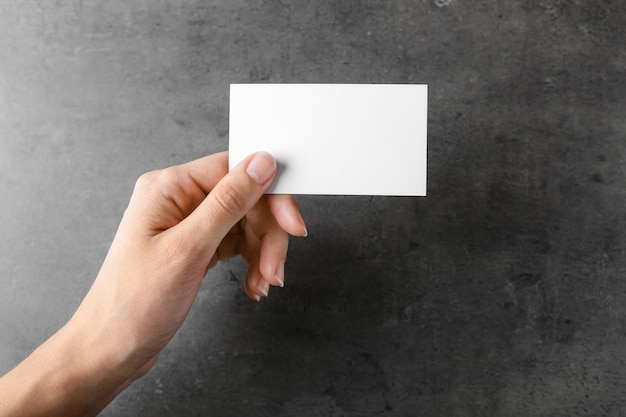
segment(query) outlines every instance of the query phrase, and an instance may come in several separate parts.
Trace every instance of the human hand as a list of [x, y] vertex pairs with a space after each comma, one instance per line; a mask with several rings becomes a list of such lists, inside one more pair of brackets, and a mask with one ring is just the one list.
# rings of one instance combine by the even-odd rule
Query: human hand
[[[181, 165], [144, 174], [138, 181], [108, 254], [91, 289], [70, 321], [20, 365], [0, 380], [0, 414], [12, 415], [11, 409], [22, 415], [94, 415], [132, 382], [146, 373], [155, 363], [160, 352], [174, 335], [188, 314], [206, 271], [220, 260], [241, 254], [249, 263], [245, 284], [246, 294], [256, 300], [268, 295], [269, 285], [282, 286], [289, 234], [305, 237], [306, 229], [295, 200], [287, 195], [263, 195], [276, 175], [276, 162], [264, 152], [251, 155], [228, 173], [227, 153], [219, 153]], [[33, 395], [42, 400], [32, 402]]]
[[261, 153], [249, 157], [227, 174], [227, 153], [223, 152], [181, 165], [144, 174], [138, 181], [113, 243], [96, 281], [76, 315], [92, 317], [95, 311], [98, 317], [105, 317], [113, 323], [127, 323], [127, 337], [136, 338], [147, 364], [163, 348], [183, 322], [196, 296], [203, 276], [219, 260], [241, 255], [248, 261], [249, 267], [245, 283], [246, 294], [256, 300], [268, 295], [269, 285], [283, 286], [288, 234], [306, 236], [306, 228], [293, 197], [284, 195], [263, 195], [276, 175], [276, 164], [269, 154]]

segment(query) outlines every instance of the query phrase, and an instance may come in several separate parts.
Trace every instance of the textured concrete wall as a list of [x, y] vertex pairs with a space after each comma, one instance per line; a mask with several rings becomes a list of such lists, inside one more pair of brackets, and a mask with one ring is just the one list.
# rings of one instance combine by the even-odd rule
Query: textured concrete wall
[[138, 174], [227, 148], [229, 82], [284, 82], [429, 83], [429, 196], [425, 198], [341, 197], [301, 196], [300, 201], [311, 236], [292, 241], [285, 289], [273, 289], [269, 299], [257, 304], [246, 299], [242, 291], [243, 263], [225, 262], [207, 276], [189, 318], [151, 373], [136, 383], [102, 413], [106, 416], [168, 415], [263, 416], [469, 416], [626, 415], [626, 210], [626, 4], [621, 1], [503, 1], [423, 0], [371, 1], [111, 0], [107, 2], [0, 0], [0, 374], [10, 369], [69, 318], [96, 275]]

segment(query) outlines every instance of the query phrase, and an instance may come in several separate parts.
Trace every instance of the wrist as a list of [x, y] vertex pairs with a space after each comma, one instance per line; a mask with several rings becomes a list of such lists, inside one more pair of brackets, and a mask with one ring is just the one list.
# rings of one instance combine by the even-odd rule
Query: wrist
[[95, 415], [111, 401], [114, 397], [131, 383], [136, 369], [132, 367], [133, 360], [132, 349], [119, 344], [108, 334], [104, 323], [90, 322], [77, 315], [14, 369], [0, 380], [0, 415], [17, 415], [24, 416], [57, 415], [78, 416]]

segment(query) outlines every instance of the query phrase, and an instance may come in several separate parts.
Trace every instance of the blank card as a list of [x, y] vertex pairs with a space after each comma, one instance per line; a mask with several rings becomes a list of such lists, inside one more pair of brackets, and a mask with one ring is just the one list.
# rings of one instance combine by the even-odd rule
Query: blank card
[[233, 167], [251, 153], [258, 151], [267, 151], [273, 155], [279, 165], [279, 172], [268, 193], [283, 194], [426, 196], [427, 140], [427, 85], [379, 84], [232, 84], [230, 89], [229, 168]]

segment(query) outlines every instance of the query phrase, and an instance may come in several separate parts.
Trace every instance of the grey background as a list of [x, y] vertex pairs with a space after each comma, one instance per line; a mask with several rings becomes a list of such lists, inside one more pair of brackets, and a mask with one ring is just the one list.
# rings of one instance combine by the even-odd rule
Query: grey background
[[342, 197], [304, 196], [298, 198], [311, 236], [292, 240], [285, 289], [273, 289], [261, 304], [247, 300], [241, 288], [246, 265], [235, 260], [218, 266], [205, 280], [190, 316], [153, 371], [114, 401], [102, 415], [331, 416], [469, 416], [626, 415], [626, 281], [626, 158], [626, 4], [621, 1], [508, 1], [420, 0], [374, 1], [332, 0], [312, 1], [64, 1], [0, 0], [0, 374], [12, 368], [70, 317], [98, 271], [137, 177], [144, 171], [190, 160], [228, 147], [228, 86], [236, 82], [429, 83], [429, 174], [428, 198]]

